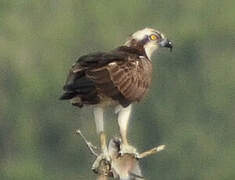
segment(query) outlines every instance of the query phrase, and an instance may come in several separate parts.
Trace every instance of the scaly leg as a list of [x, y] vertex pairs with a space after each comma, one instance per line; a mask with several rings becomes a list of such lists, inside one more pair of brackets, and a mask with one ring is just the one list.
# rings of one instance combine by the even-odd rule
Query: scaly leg
[[106, 136], [104, 132], [104, 119], [103, 115], [104, 111], [103, 108], [99, 107], [95, 107], [93, 112], [94, 114], [95, 121], [96, 125], [97, 132], [99, 136], [101, 149], [101, 153], [97, 158], [93, 164], [92, 169], [97, 172], [99, 171], [98, 168], [102, 160], [106, 161], [104, 162], [108, 164], [109, 164], [110, 159], [107, 148], [106, 141]]
[[120, 106], [117, 106], [115, 110], [115, 113], [118, 113], [118, 122], [120, 130], [120, 133], [122, 141], [121, 150], [121, 154], [129, 153], [132, 154], [137, 154], [137, 153], [136, 149], [128, 144], [127, 135], [128, 122], [130, 117], [131, 111], [131, 105], [127, 106], [129, 107], [124, 108]]

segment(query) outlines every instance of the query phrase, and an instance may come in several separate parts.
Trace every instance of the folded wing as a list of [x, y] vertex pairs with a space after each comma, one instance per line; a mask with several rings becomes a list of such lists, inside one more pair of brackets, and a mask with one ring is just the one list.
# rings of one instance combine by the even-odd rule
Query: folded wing
[[60, 99], [71, 99], [78, 98], [79, 100], [72, 104], [80, 107], [84, 104], [99, 104], [106, 97], [110, 98], [125, 107], [129, 105], [132, 101], [138, 101], [145, 95], [150, 83], [152, 70], [151, 63], [148, 59], [142, 58], [142, 59], [138, 56], [130, 53], [117, 50], [109, 53], [96, 53], [80, 57], [77, 61], [72, 67], [67, 78], [66, 82], [64, 86], [64, 93]]

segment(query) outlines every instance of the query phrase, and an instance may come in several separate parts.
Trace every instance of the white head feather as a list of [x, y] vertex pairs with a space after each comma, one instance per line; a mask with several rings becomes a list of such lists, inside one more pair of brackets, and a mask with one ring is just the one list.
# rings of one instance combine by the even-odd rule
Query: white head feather
[[[143, 39], [147, 36], [149, 36], [153, 34], [156, 34], [156, 32], [162, 36], [164, 39], [164, 35], [162, 34], [158, 31], [154, 29], [150, 28], [145, 28], [143, 29], [138, 31], [132, 34], [128, 40], [125, 44], [126, 46], [130, 46], [131, 45], [131, 41], [134, 39], [138, 41], [144, 40]], [[148, 41], [144, 46], [145, 52], [148, 58], [149, 58], [150, 60], [151, 56], [156, 49], [158, 49], [159, 46], [158, 45], [155, 41]]]

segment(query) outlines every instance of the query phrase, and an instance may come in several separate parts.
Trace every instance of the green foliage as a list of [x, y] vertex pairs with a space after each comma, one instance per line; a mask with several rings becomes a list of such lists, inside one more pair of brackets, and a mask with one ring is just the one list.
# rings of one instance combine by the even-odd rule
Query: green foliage
[[[135, 0], [127, 1], [109, 1], [101, 0], [97, 1], [53, 0], [46, 1], [26, 0], [0, 0], [0, 120], [0, 179], [7, 180], [34, 180], [95, 179], [89, 168], [93, 160], [80, 138], [72, 134], [75, 129], [80, 128], [93, 142], [97, 142], [91, 109], [76, 109], [67, 102], [62, 102], [57, 99], [62, 92], [62, 87], [68, 70], [77, 57], [92, 51], [109, 50], [124, 42], [126, 37], [131, 33], [146, 26], [158, 29], [166, 34], [174, 42], [173, 54], [166, 50], [162, 50], [153, 58], [154, 64], [154, 73], [153, 84], [148, 96], [142, 104], [135, 105], [130, 127], [129, 135], [132, 143], [142, 150], [147, 149], [157, 144], [167, 144], [167, 150], [158, 155], [143, 161], [143, 170], [147, 179], [180, 180], [184, 179], [199, 180], [226, 180], [235, 178], [235, 121], [235, 80], [235, 53], [234, 49], [235, 41], [235, 16], [234, 9], [235, 1], [204, 0], [192, 1]], [[113, 116], [109, 113], [106, 120], [110, 135], [117, 125]]]

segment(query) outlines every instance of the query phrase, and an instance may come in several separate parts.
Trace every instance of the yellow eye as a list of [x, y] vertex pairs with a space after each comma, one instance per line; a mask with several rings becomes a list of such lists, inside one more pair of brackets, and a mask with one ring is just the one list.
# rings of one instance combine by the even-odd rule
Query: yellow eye
[[153, 33], [150, 37], [151, 40], [157, 40], [159, 38], [155, 35]]

